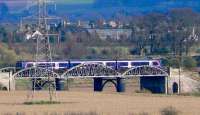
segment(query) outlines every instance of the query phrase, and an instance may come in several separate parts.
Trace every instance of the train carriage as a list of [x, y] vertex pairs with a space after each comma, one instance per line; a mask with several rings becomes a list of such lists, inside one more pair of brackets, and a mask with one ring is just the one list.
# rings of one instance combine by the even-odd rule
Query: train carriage
[[160, 60], [102, 60], [104, 61], [98, 60], [94, 60], [90, 61], [84, 60], [70, 60], [68, 61], [56, 61], [48, 62], [42, 61], [38, 62], [30, 61], [18, 61], [16, 64], [16, 69], [19, 70], [35, 66], [42, 67], [52, 68], [57, 71], [64, 71], [71, 68], [84, 63], [99, 63], [117, 70], [122, 71], [127, 70], [127, 69], [139, 66], [152, 66], [161, 67], [161, 65]]

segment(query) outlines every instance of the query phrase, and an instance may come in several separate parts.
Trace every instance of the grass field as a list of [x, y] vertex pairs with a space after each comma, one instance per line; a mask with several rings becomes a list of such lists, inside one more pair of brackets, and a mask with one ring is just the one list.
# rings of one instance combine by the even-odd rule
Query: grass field
[[[147, 113], [150, 115], [160, 115], [160, 111], [164, 108], [171, 106], [175, 108], [179, 111], [181, 115], [199, 115], [200, 113], [199, 104], [200, 106], [200, 98], [196, 97], [178, 96], [155, 95], [149, 94], [135, 94], [137, 93], [130, 94], [124, 93], [118, 94], [120, 93], [110, 92], [106, 91], [101, 93], [95, 93], [90, 90], [86, 91], [85, 89], [83, 92], [81, 88], [77, 89], [73, 91], [58, 92], [56, 100], [61, 102], [61, 104], [45, 105], [24, 105], [23, 102], [27, 101], [27, 97], [28, 91], [4, 92], [0, 92], [0, 115], [15, 115], [18, 113], [17, 115], [65, 115], [65, 113], [88, 113], [93, 112], [99, 115], [132, 115], [143, 113]], [[48, 93], [44, 91], [42, 92], [36, 92], [34, 100], [43, 100], [47, 99]]]
[[[54, 97], [54, 101], [59, 103], [52, 104], [48, 104], [48, 92], [44, 91], [36, 92], [34, 96], [34, 101], [27, 98], [30, 91], [24, 91], [27, 87], [28, 81], [22, 80], [18, 80], [16, 83], [18, 91], [12, 92], [0, 92], [0, 115], [160, 115], [161, 111], [165, 108], [171, 107], [175, 108], [175, 110], [179, 112], [179, 115], [199, 115], [200, 113], [199, 104], [200, 106], [200, 97], [188, 96], [167, 95], [161, 94], [157, 95], [140, 93], [135, 93], [139, 88], [138, 83], [138, 79], [134, 79], [127, 81], [126, 86], [126, 93], [116, 93], [113, 83], [108, 83], [105, 87], [103, 92], [99, 93], [93, 92], [92, 81], [87, 79], [83, 80], [77, 80], [70, 83], [70, 91], [57, 92], [56, 100]], [[26, 102], [34, 102], [30, 104], [23, 104]], [[38, 104], [33, 104], [36, 102]]]

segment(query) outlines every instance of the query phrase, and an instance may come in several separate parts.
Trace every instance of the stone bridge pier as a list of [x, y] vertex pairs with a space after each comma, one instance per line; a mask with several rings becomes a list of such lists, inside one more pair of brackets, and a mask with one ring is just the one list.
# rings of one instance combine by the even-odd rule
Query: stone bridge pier
[[4, 68], [0, 69], [0, 82], [1, 88], [0, 86], [1, 89], [0, 90], [9, 90], [7, 91], [15, 90], [15, 80], [13, 76], [11, 75], [15, 72], [15, 68], [13, 67], [6, 67], [8, 68]]
[[117, 92], [125, 92], [125, 79], [117, 77], [115, 78], [93, 78], [94, 80], [94, 85], [93, 83], [94, 89], [94, 91], [100, 92], [103, 91], [104, 86], [109, 82], [113, 83], [115, 87]]

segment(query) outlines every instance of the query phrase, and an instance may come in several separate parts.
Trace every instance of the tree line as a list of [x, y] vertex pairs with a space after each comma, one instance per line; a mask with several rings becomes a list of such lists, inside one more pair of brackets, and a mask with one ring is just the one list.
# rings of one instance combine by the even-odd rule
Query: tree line
[[[60, 59], [65, 60], [71, 58], [80, 59], [131, 59], [136, 56], [145, 56], [143, 57], [158, 55], [163, 56], [176, 56], [181, 55], [190, 56], [196, 54], [198, 54], [200, 49], [198, 48], [199, 44], [200, 22], [200, 13], [194, 11], [190, 9], [173, 9], [165, 13], [149, 13], [144, 15], [123, 17], [123, 15], [119, 15], [119, 17], [115, 17], [113, 20], [119, 21], [122, 23], [128, 23], [129, 25], [125, 27], [132, 30], [131, 36], [120, 36], [120, 39], [117, 40], [108, 38], [104, 40], [100, 39], [100, 38], [97, 32], [89, 33], [86, 28], [84, 28], [73, 26], [64, 26], [60, 25], [53, 30], [60, 33], [60, 37], [59, 42], [55, 38], [51, 38], [52, 47], [54, 59]], [[20, 33], [18, 29], [14, 30], [11, 30], [5, 26], [0, 26], [0, 40], [2, 43], [7, 45], [9, 49], [13, 50], [20, 59], [29, 59], [35, 57], [30, 55], [33, 55], [34, 42], [27, 41], [22, 33]]]

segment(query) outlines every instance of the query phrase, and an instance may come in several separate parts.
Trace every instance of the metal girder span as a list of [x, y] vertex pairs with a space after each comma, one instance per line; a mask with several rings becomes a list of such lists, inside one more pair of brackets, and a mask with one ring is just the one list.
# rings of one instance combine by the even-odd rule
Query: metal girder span
[[152, 66], [138, 66], [140, 67], [135, 67], [130, 69], [123, 74], [122, 75], [122, 76], [127, 77], [131, 77], [138, 76], [136, 77], [145, 76], [153, 76], [151, 77], [160, 76], [168, 76], [168, 73], [165, 71], [159, 68]]
[[113, 69], [109, 67], [102, 65], [104, 64], [94, 63], [83, 63], [85, 64], [81, 64], [70, 69], [63, 73], [61, 77], [64, 78], [86, 78], [86, 77], [88, 78], [92, 77], [90, 78], [99, 77], [120, 77], [121, 75], [120, 73]]
[[14, 74], [13, 75], [14, 78], [49, 78], [47, 77], [54, 78], [60, 78], [59, 74], [58, 74], [51, 70], [45, 68], [37, 67], [29, 67], [31, 68], [27, 68], [19, 71]]

